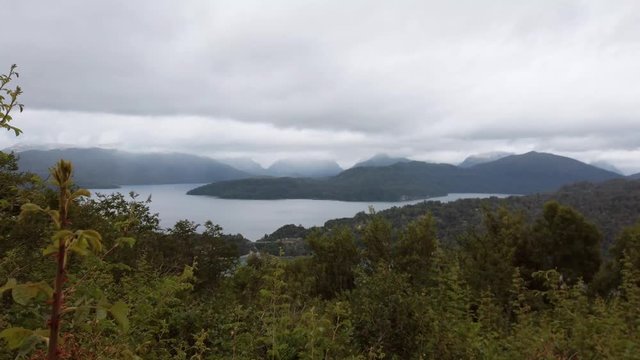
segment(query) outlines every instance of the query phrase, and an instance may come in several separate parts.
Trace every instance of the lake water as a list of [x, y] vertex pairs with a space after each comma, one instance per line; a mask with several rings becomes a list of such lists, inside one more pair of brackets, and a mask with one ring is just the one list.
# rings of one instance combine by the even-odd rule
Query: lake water
[[[150, 208], [153, 213], [159, 213], [162, 228], [172, 227], [179, 220], [186, 219], [202, 224], [208, 219], [223, 227], [225, 233], [235, 234], [239, 233], [252, 240], [256, 240], [286, 224], [294, 224], [306, 227], [323, 225], [327, 220], [352, 216], [361, 211], [367, 211], [370, 205], [377, 210], [382, 210], [397, 206], [418, 203], [425, 200], [418, 200], [403, 202], [347, 202], [343, 201], [298, 199], [284, 200], [250, 200], [222, 199], [213, 197], [185, 195], [187, 191], [203, 184], [173, 184], [169, 185], [152, 185], [126, 186], [112, 190], [91, 190], [91, 191], [105, 194], [120, 192], [126, 195], [132, 190], [140, 195], [139, 199], [146, 199], [149, 195], [153, 196]], [[509, 195], [497, 194], [450, 194], [446, 196], [428, 199], [438, 201], [447, 202], [465, 198], [482, 198], [494, 196], [504, 197]]]

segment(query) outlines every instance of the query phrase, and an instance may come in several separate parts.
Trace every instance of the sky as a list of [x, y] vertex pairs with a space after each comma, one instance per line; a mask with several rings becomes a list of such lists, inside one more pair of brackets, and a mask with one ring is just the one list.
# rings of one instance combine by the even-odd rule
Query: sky
[[15, 115], [14, 125], [25, 130], [17, 139], [12, 133], [0, 133], [0, 148], [30, 145], [99, 146], [139, 152], [184, 152], [219, 158], [250, 157], [265, 165], [286, 157], [336, 159], [344, 167], [380, 152], [424, 161], [458, 163], [471, 154], [498, 151], [521, 153], [533, 150], [566, 155], [587, 162], [609, 162], [625, 173], [640, 172], [640, 0], [484, 0], [420, 1], [334, 0], [313, 1], [191, 0], [100, 0], [22, 0], [3, 2], [3, 32], [0, 38], [0, 73], [6, 73], [13, 62], [19, 66], [25, 112]]

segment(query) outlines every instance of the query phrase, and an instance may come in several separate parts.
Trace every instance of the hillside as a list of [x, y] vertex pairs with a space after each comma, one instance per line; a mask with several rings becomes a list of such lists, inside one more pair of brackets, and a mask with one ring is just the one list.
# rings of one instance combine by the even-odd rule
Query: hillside
[[[463, 199], [452, 202], [427, 201], [416, 204], [379, 211], [378, 214], [388, 220], [394, 228], [404, 228], [412, 221], [427, 213], [432, 213], [437, 224], [438, 237], [446, 244], [452, 244], [467, 232], [481, 224], [483, 209], [494, 209], [501, 207], [524, 212], [528, 218], [533, 219], [539, 215], [546, 201], [554, 200], [574, 208], [597, 226], [603, 233], [602, 248], [606, 250], [625, 227], [631, 226], [640, 219], [640, 181], [617, 179], [598, 184], [581, 183], [565, 186], [555, 192], [505, 198]], [[309, 255], [305, 237], [314, 231], [326, 232], [344, 227], [355, 230], [364, 228], [371, 218], [369, 214], [362, 211], [353, 217], [329, 220], [322, 227], [307, 229], [300, 226], [285, 225], [260, 241], [260, 248], [277, 255], [282, 248], [288, 256]], [[299, 241], [291, 241], [292, 237]]]
[[191, 155], [175, 153], [152, 153], [142, 154], [95, 148], [81, 149], [77, 148], [50, 150], [29, 150], [18, 153], [19, 159], [19, 166], [22, 170], [32, 172], [46, 178], [52, 165], [60, 159], [71, 160], [77, 170], [76, 177], [76, 182], [83, 187], [96, 188], [112, 187], [123, 185], [186, 183], [199, 183], [244, 178], [250, 175], [213, 159]]
[[[428, 212], [432, 213], [437, 220], [439, 235], [445, 242], [452, 242], [471, 227], [480, 225], [482, 208], [492, 209], [502, 206], [515, 210], [522, 210], [531, 218], [538, 215], [544, 203], [550, 200], [556, 200], [561, 203], [573, 207], [596, 225], [603, 232], [604, 238], [603, 247], [607, 248], [623, 228], [632, 225], [640, 218], [640, 181], [616, 179], [597, 184], [584, 182], [565, 186], [554, 192], [511, 197], [502, 199], [496, 197], [484, 199], [464, 199], [446, 203], [427, 201], [412, 205], [391, 208], [380, 212], [383, 216], [391, 221], [394, 226], [403, 227], [416, 218]], [[335, 228], [341, 226], [356, 228], [368, 221], [368, 215], [362, 212], [351, 218], [331, 220], [325, 223], [325, 228]]]
[[216, 196], [226, 198], [257, 199], [304, 198], [313, 199], [328, 199], [352, 201], [395, 201], [424, 198], [454, 193], [487, 193], [528, 194], [555, 190], [564, 185], [580, 181], [596, 182], [619, 178], [620, 175], [592, 166], [570, 158], [544, 153], [531, 152], [520, 155], [512, 155], [490, 162], [476, 165], [469, 168], [462, 168], [447, 164], [436, 164], [414, 161], [382, 167], [361, 167], [349, 169], [333, 177], [321, 180], [284, 178], [280, 179], [253, 179], [219, 182], [194, 189], [188, 194]]

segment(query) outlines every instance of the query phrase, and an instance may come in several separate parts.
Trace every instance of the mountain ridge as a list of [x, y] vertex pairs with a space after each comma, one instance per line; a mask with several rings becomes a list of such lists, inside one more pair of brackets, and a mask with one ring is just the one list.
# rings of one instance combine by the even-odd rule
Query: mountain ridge
[[389, 166], [401, 162], [408, 162], [413, 161], [407, 158], [401, 157], [390, 157], [389, 155], [382, 153], [378, 153], [380, 154], [376, 154], [370, 158], [356, 163], [350, 168], [367, 167], [374, 167]]
[[448, 164], [436, 164], [414, 161], [399, 163], [384, 167], [361, 167], [348, 169], [335, 176], [322, 180], [304, 179], [258, 179], [227, 181], [206, 185], [190, 190], [187, 194], [216, 196], [226, 198], [253, 199], [272, 199], [299, 198], [356, 201], [400, 201], [446, 195], [448, 193], [465, 192], [519, 194], [528, 194], [555, 190], [564, 185], [581, 181], [598, 182], [622, 177], [620, 175], [584, 163], [574, 159], [547, 153], [530, 152], [524, 154], [507, 156], [497, 160], [467, 168], [463, 168]]
[[213, 159], [194, 155], [178, 153], [131, 153], [113, 149], [91, 148], [69, 148], [65, 149], [41, 150], [29, 150], [17, 153], [19, 166], [24, 171], [33, 172], [45, 178], [49, 176], [49, 167], [62, 158], [69, 160], [74, 164], [76, 183], [83, 187], [96, 188], [110, 188], [122, 185], [137, 185], [183, 183], [204, 183], [225, 180], [231, 180], [249, 177], [252, 175], [236, 169]]

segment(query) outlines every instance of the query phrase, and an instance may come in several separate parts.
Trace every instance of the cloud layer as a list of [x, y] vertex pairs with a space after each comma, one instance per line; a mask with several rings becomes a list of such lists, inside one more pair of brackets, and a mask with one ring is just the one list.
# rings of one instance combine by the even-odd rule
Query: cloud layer
[[380, 151], [430, 161], [459, 161], [470, 153], [498, 150], [521, 152], [535, 149], [571, 155], [586, 161], [610, 161], [626, 172], [640, 171], [640, 11], [638, 1], [448, 1], [195, 1], [172, 2], [161, 0], [92, 2], [68, 0], [59, 2], [17, 1], [7, 4], [9, 17], [2, 24], [11, 31], [0, 39], [0, 64], [19, 63], [27, 111], [16, 119], [27, 135], [17, 140], [3, 133], [0, 144], [7, 146], [17, 142], [51, 142], [118, 147], [131, 150], [185, 151], [217, 156], [249, 156], [265, 163], [291, 155], [338, 158], [344, 166]]

